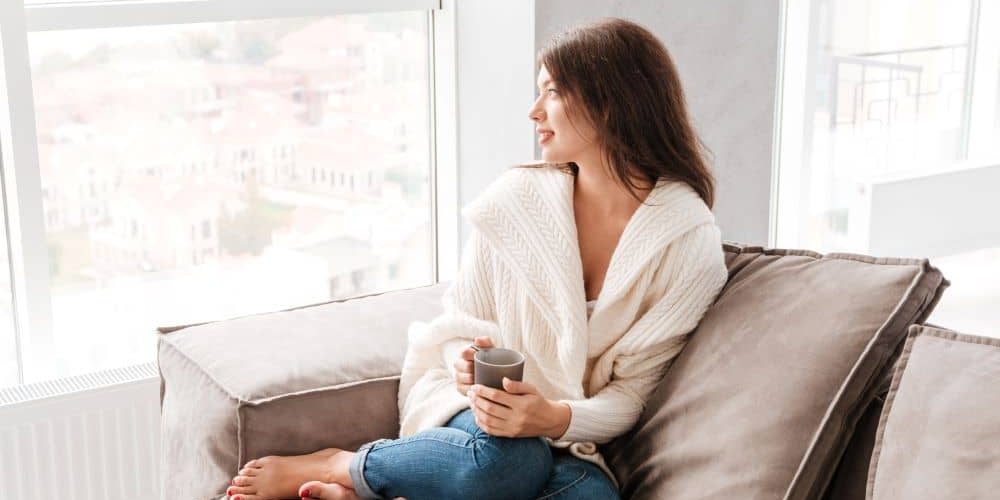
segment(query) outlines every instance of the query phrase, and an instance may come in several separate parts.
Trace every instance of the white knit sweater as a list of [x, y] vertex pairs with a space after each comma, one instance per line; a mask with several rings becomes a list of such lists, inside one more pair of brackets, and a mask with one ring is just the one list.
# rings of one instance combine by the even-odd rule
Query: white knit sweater
[[574, 177], [552, 167], [511, 169], [499, 177], [486, 191], [461, 211], [474, 228], [463, 252], [459, 272], [444, 296], [444, 312], [428, 323], [414, 322], [409, 328], [409, 344], [403, 366], [399, 391], [400, 437], [445, 424], [455, 413], [470, 406], [468, 398], [456, 390], [453, 364], [461, 350], [477, 336], [490, 336], [496, 346], [519, 350], [527, 356], [523, 380], [536, 386], [544, 398], [567, 403], [572, 411], [570, 426], [558, 440], [545, 439], [552, 447], [567, 448], [574, 455], [597, 464], [618, 484], [596, 447], [631, 429], [656, 385], [728, 278], [719, 233], [711, 211], [687, 183], [661, 180], [630, 219], [611, 258], [596, 305], [588, 319], [581, 259], [573, 210]]

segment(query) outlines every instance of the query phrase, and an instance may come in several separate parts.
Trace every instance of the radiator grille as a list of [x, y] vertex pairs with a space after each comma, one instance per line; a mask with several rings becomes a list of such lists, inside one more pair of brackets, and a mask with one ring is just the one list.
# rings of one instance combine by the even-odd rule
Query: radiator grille
[[58, 498], [69, 500], [98, 500], [155, 498], [159, 489], [159, 381], [154, 364], [148, 364], [77, 377], [7, 389], [0, 393], [0, 500], [28, 500]]

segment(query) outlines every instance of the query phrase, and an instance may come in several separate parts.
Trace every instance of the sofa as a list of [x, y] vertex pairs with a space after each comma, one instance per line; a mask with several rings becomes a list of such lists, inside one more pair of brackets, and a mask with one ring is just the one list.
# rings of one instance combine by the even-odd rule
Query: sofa
[[[638, 422], [628, 433], [600, 446], [622, 487], [623, 499], [749, 499], [986, 498], [975, 495], [997, 491], [1000, 398], [994, 384], [1000, 380], [1000, 347], [997, 340], [959, 333], [924, 323], [950, 282], [928, 260], [767, 248], [724, 241], [729, 281], [676, 358], [671, 361]], [[213, 322], [159, 328], [158, 351], [162, 432], [161, 499], [223, 499], [230, 479], [246, 461], [260, 456], [301, 454], [327, 447], [353, 449], [370, 440], [398, 436], [397, 388], [411, 321], [428, 321], [441, 312], [441, 296], [449, 284], [445, 283]], [[966, 371], [958, 388], [947, 380], [956, 371]], [[991, 393], [988, 398], [968, 397], [977, 391]], [[934, 451], [922, 448], [924, 442], [938, 443]]]

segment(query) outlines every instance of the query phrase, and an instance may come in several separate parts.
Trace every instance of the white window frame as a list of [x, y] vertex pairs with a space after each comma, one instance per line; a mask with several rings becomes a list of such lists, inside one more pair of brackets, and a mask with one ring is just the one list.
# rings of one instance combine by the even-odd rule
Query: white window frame
[[51, 297], [30, 61], [28, 49], [28, 32], [234, 21], [378, 12], [419, 10], [428, 12], [430, 117], [429, 123], [433, 279], [435, 283], [452, 279], [459, 260], [459, 250], [455, 48], [455, 0], [138, 0], [63, 2], [22, 5], [21, 0], [2, 0], [0, 7], [0, 99], [7, 109], [0, 114], [0, 184], [4, 197], [13, 302], [15, 346], [18, 366], [18, 385], [25, 382], [25, 352], [50, 348], [53, 342]]

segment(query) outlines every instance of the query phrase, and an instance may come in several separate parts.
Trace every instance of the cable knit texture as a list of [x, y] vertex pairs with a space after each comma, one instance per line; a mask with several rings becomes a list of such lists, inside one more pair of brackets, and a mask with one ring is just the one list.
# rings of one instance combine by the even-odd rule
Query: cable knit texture
[[566, 433], [557, 440], [545, 438], [552, 447], [567, 448], [573, 455], [597, 464], [618, 485], [597, 447], [628, 431], [636, 422], [653, 390], [727, 280], [721, 237], [713, 215], [695, 191], [683, 182], [660, 180], [630, 219], [611, 258], [596, 305], [588, 317], [582, 267], [573, 208], [574, 177], [555, 168], [510, 168], [461, 212], [472, 226], [456, 278], [443, 296], [443, 313], [429, 322], [414, 322], [408, 330], [409, 344], [404, 361], [399, 389], [400, 437], [445, 424], [455, 413], [470, 406], [468, 398], [456, 390], [453, 362], [475, 336], [491, 336], [496, 346], [519, 350], [527, 356], [523, 380], [536, 386], [544, 397], [569, 404], [573, 413]]

